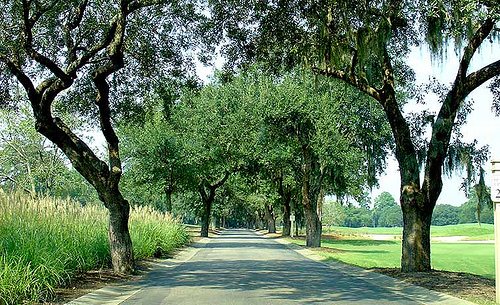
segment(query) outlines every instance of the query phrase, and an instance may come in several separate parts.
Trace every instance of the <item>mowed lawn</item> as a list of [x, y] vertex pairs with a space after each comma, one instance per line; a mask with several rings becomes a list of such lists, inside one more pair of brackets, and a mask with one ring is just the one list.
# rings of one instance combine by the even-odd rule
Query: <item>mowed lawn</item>
[[[457, 236], [468, 236], [467, 240], [494, 240], [494, 226], [491, 224], [485, 224], [469, 223], [467, 224], [463, 224], [443, 226], [431, 226], [431, 236], [434, 237]], [[402, 235], [402, 227], [380, 227], [374, 228], [370, 227], [356, 228], [340, 227], [336, 226], [324, 227], [323, 233], [328, 234], [332, 233], [344, 236], [373, 234], [382, 235]]]
[[[344, 236], [339, 239], [323, 239], [321, 247], [328, 248], [318, 252], [328, 260], [332, 259], [365, 268], [380, 267], [399, 267], [401, 258], [401, 239], [385, 240], [373, 240], [353, 235], [358, 234], [390, 234], [391, 230], [366, 232], [367, 227], [357, 231], [350, 228], [346, 230], [354, 236]], [[450, 271], [471, 273], [494, 279], [495, 270], [494, 259], [494, 244], [480, 243], [452, 243], [432, 242], [431, 247], [431, 260], [433, 269]], [[475, 236], [485, 239], [492, 234], [493, 225], [486, 225], [468, 224], [463, 225], [440, 227], [433, 227], [433, 231], [438, 232], [432, 236], [468, 236], [471, 240]], [[304, 245], [304, 240], [293, 239], [294, 243]], [[392, 233], [398, 229], [394, 228]]]

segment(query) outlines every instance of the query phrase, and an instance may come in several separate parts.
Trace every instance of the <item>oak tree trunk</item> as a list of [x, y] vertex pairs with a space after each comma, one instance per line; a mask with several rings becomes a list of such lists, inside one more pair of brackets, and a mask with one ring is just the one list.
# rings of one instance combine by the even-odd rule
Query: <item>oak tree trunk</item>
[[317, 213], [317, 207], [316, 207], [321, 181], [315, 181], [313, 174], [313, 159], [312, 152], [308, 146], [308, 144], [303, 144], [303, 155], [304, 159], [303, 170], [302, 193], [302, 201], [304, 209], [304, 217], [306, 229], [306, 247], [321, 247], [321, 243], [322, 225]]
[[321, 243], [322, 227], [321, 223], [315, 209], [311, 209], [304, 206], [304, 212], [306, 228], [306, 247], [321, 247]]
[[282, 236], [290, 236], [291, 230], [291, 223], [290, 219], [291, 213], [290, 200], [291, 202], [291, 196], [284, 196], [283, 218], [283, 229]]
[[130, 273], [134, 268], [134, 256], [132, 244], [128, 226], [128, 222], [130, 210], [129, 203], [124, 199], [119, 191], [115, 192], [109, 192], [106, 197], [105, 200], [110, 213], [109, 217], [108, 234], [112, 263], [114, 272], [119, 273]]
[[273, 207], [270, 205], [266, 203], [265, 206], [265, 216], [267, 223], [267, 228], [269, 233], [276, 233], [276, 228], [274, 214]]
[[[402, 204], [403, 210], [403, 224], [404, 222], [402, 247], [401, 270], [404, 272], [426, 272], [431, 270], [431, 263], [430, 232], [432, 211], [429, 213], [428, 211], [420, 209], [421, 202], [407, 202]], [[417, 200], [424, 200], [421, 197]]]
[[203, 207], [201, 219], [201, 229], [200, 236], [203, 237], [208, 237], [209, 230], [210, 218], [211, 209], [212, 201], [204, 201], [203, 203]]

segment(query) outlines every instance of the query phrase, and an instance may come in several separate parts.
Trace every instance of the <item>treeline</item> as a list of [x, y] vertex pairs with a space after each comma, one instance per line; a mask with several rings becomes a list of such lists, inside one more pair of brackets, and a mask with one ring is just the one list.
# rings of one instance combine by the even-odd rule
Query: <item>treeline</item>
[[[371, 207], [367, 204], [361, 204], [360, 206], [348, 205], [342, 205], [339, 201], [327, 200], [323, 208], [323, 225], [354, 227], [401, 227], [403, 224], [403, 215], [400, 207], [390, 193], [384, 191], [375, 200], [373, 207]], [[478, 222], [485, 223], [493, 223], [493, 211], [492, 206], [487, 205], [483, 205], [478, 208], [476, 191], [472, 191], [467, 201], [460, 206], [455, 206], [447, 204], [441, 204], [436, 206], [433, 213], [432, 221], [432, 225], [439, 226]]]

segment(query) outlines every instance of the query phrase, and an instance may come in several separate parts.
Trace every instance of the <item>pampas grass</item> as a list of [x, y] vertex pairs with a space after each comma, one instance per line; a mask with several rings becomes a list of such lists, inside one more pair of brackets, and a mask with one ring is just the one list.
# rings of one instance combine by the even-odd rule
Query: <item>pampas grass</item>
[[[16, 304], [24, 302], [37, 302], [50, 301], [54, 296], [54, 289], [62, 285], [74, 275], [91, 270], [109, 266], [110, 262], [109, 246], [107, 238], [108, 212], [101, 204], [89, 204], [83, 207], [78, 202], [51, 198], [34, 198], [21, 193], [5, 194], [0, 188], [0, 304]], [[130, 229], [136, 260], [154, 256], [163, 258], [187, 243], [189, 239], [183, 225], [169, 215], [161, 213], [149, 207], [136, 207], [131, 209], [130, 222]]]

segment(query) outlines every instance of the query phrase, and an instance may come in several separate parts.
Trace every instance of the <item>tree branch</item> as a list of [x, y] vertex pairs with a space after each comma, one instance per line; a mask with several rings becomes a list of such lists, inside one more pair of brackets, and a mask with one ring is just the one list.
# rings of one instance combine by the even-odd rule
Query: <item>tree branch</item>
[[33, 47], [33, 38], [32, 29], [38, 19], [51, 8], [55, 5], [57, 1], [55, 1], [50, 5], [40, 10], [35, 14], [34, 18], [30, 18], [29, 14], [30, 8], [29, 3], [25, 0], [23, 0], [23, 11], [25, 43], [24, 42], [25, 49], [28, 55], [33, 59], [50, 70], [54, 75], [66, 83], [71, 83], [72, 81], [71, 77], [64, 72], [56, 63], [47, 57], [36, 51]]
[[459, 81], [464, 82], [466, 78], [467, 72], [468, 69], [473, 56], [486, 37], [488, 36], [496, 23], [493, 19], [489, 17], [485, 21], [481, 26], [475, 33], [471, 39], [468, 44], [464, 49], [463, 55], [459, 65], [459, 69], [456, 77], [455, 82]]
[[464, 88], [463, 90], [465, 95], [467, 95], [478, 87], [492, 78], [500, 74], [500, 60], [492, 63], [468, 75], [465, 81]]
[[214, 189], [214, 190], [220, 187], [226, 182], [230, 175], [230, 172], [228, 171], [226, 171], [224, 177], [218, 182], [213, 185], [210, 186], [210, 189]]
[[10, 60], [4, 53], [0, 53], [0, 61], [4, 62], [9, 70], [23, 86], [27, 93], [30, 100], [31, 101], [35, 100], [39, 100], [39, 95], [33, 84], [31, 80], [22, 70], [19, 65]]
[[379, 101], [381, 100], [381, 97], [379, 91], [368, 84], [366, 80], [360, 78], [354, 75], [348, 75], [343, 71], [336, 69], [331, 68], [327, 70], [316, 68], [318, 67], [312, 67], [312, 71], [318, 74], [324, 75], [330, 77], [342, 80], [348, 84], [352, 86], [365, 93], [371, 97]]

